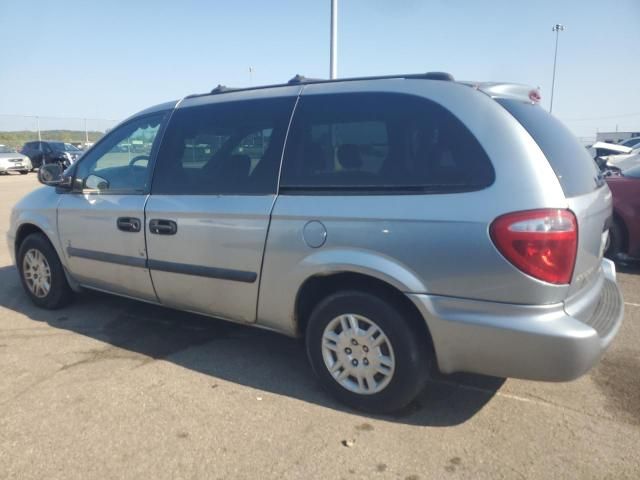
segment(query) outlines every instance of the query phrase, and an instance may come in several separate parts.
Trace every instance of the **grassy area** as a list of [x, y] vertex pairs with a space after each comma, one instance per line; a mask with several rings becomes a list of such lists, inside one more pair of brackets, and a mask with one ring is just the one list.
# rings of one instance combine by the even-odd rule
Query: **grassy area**
[[[21, 147], [25, 142], [38, 140], [38, 136], [37, 132], [31, 131], [0, 131], [0, 144], [15, 147]], [[40, 132], [42, 140], [53, 140], [71, 143], [78, 142], [85, 142], [85, 132], [74, 130], [45, 130]], [[105, 134], [98, 131], [88, 131], [89, 142], [95, 142]]]

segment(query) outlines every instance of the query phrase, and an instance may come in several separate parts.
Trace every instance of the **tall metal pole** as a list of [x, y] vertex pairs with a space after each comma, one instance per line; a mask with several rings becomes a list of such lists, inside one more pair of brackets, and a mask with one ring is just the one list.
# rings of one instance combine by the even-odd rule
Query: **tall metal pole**
[[85, 144], [87, 144], [89, 143], [88, 136], [87, 121], [86, 117], [84, 120], [85, 138]]
[[40, 127], [39, 116], [36, 116], [37, 129], [38, 133], [38, 140], [41, 141], [41, 134]]
[[550, 106], [550, 113], [552, 113], [553, 105], [554, 93], [556, 72], [557, 58], [558, 49], [559, 33], [565, 29], [564, 25], [558, 24], [553, 26], [552, 31], [556, 33], [555, 51], [554, 58], [553, 72], [551, 93]]
[[330, 79], [334, 79], [337, 78], [337, 35], [338, 13], [338, 0], [331, 0], [331, 23], [330, 46]]

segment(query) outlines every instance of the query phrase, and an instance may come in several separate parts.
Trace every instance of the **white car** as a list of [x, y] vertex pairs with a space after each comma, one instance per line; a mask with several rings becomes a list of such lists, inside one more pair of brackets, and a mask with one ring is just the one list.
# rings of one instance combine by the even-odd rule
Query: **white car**
[[621, 168], [622, 165], [632, 164], [636, 162], [640, 157], [640, 147], [634, 149], [630, 152], [625, 154], [613, 155], [607, 157], [607, 163], [616, 167]]
[[7, 174], [13, 171], [17, 171], [22, 174], [26, 174], [32, 170], [32, 164], [30, 158], [17, 152], [14, 149], [4, 145], [0, 145], [0, 174]]
[[604, 142], [597, 142], [586, 148], [594, 159], [598, 157], [605, 158], [612, 156], [624, 154], [629, 154], [632, 150], [632, 148], [626, 146]]

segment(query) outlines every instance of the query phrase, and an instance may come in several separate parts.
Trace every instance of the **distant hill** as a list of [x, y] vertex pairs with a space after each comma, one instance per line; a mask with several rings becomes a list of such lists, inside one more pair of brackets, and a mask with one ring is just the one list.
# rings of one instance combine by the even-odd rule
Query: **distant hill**
[[[37, 132], [31, 131], [0, 131], [0, 144], [7, 145], [13, 147], [21, 146], [28, 141], [34, 141], [38, 140], [38, 136]], [[85, 132], [74, 130], [44, 130], [40, 132], [42, 140], [50, 140], [61, 141], [71, 143], [76, 142], [85, 142]], [[105, 134], [103, 132], [95, 131], [88, 131], [89, 142], [95, 142]]]

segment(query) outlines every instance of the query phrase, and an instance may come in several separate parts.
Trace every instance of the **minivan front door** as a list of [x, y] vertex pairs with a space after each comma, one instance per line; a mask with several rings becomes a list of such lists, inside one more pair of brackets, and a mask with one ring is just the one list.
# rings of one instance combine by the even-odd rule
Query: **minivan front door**
[[[166, 114], [157, 113], [132, 120], [114, 130], [81, 159], [74, 176], [74, 188], [72, 192], [62, 195], [58, 208], [59, 235], [68, 267], [73, 276], [81, 285], [149, 301], [157, 301], [148, 271], [144, 230], [144, 208], [148, 195], [150, 181], [151, 159], [155, 152], [156, 138]], [[142, 150], [135, 153], [126, 148], [134, 140], [142, 142]]]
[[167, 128], [159, 154], [150, 197], [146, 206], [146, 228], [149, 265], [154, 286], [160, 300], [164, 305], [242, 322], [255, 322], [262, 257], [277, 187], [277, 180], [286, 130], [292, 113], [298, 88], [278, 90], [279, 97], [234, 101], [234, 93], [185, 100], [174, 113]]

